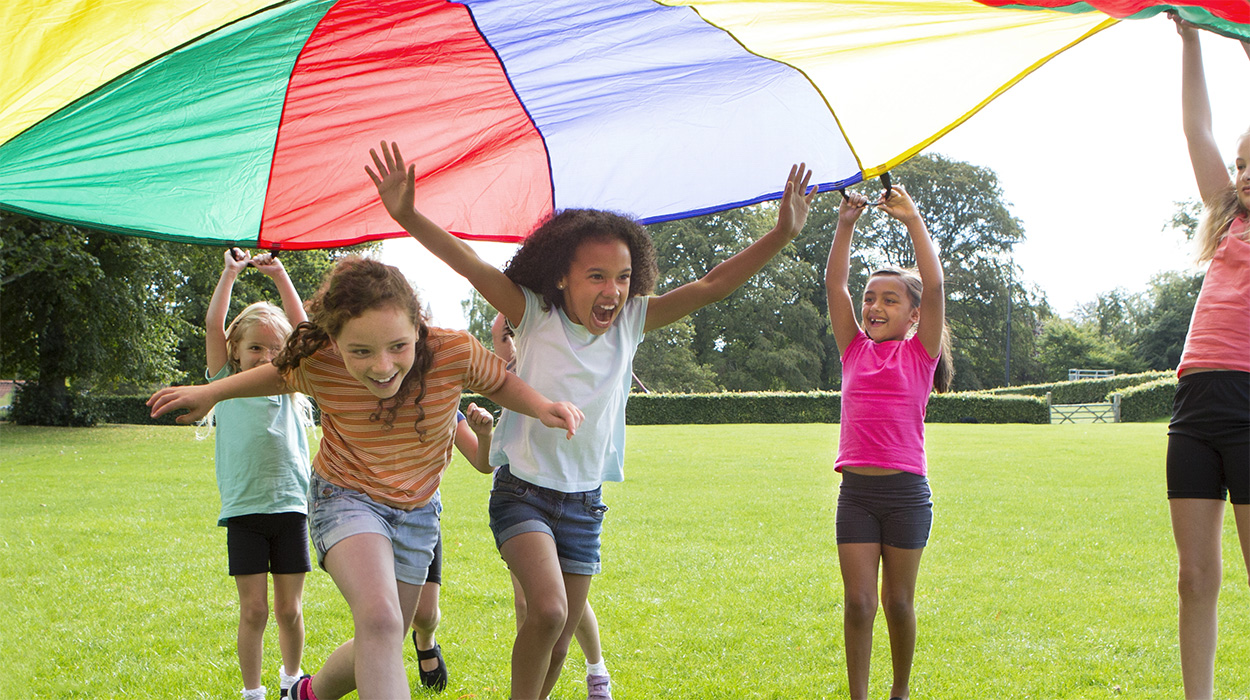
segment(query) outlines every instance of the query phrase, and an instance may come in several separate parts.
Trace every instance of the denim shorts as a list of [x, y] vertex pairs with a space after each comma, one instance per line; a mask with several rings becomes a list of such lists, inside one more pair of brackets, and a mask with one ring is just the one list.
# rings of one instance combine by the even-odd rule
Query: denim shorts
[[312, 540], [317, 552], [319, 565], [324, 569], [326, 553], [336, 544], [353, 535], [372, 533], [386, 536], [392, 544], [396, 580], [413, 585], [424, 585], [439, 534], [441, 505], [438, 493], [425, 505], [411, 510], [404, 510], [378, 503], [362, 492], [332, 484], [314, 473], [310, 482], [309, 523]]
[[933, 520], [930, 486], [927, 477], [905, 472], [879, 476], [869, 476], [843, 471], [835, 516], [836, 538], [838, 544], [875, 543], [902, 549], [920, 549], [926, 546]]
[[570, 574], [591, 575], [601, 573], [600, 538], [604, 516], [608, 508], [602, 501], [600, 488], [583, 492], [566, 493], [538, 486], [512, 475], [507, 464], [496, 470], [489, 503], [490, 525], [498, 548], [514, 536], [529, 532], [543, 532], [554, 540], [562, 572]]

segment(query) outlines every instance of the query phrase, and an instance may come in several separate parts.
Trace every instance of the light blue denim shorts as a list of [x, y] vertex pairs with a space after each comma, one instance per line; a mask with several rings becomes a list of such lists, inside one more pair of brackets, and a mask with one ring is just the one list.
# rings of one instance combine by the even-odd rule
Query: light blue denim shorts
[[424, 585], [439, 535], [441, 503], [438, 493], [425, 505], [411, 510], [404, 510], [378, 503], [362, 492], [332, 484], [314, 473], [311, 478], [308, 516], [311, 538], [318, 554], [318, 563], [324, 570], [326, 553], [335, 545], [353, 535], [372, 533], [383, 535], [391, 541], [394, 557], [395, 573], [397, 580], [414, 585]]
[[600, 538], [604, 516], [608, 508], [601, 500], [601, 488], [583, 492], [565, 493], [533, 484], [511, 474], [507, 464], [496, 470], [489, 505], [490, 525], [498, 547], [514, 536], [528, 532], [544, 532], [554, 540], [562, 573], [592, 575], [601, 573]]

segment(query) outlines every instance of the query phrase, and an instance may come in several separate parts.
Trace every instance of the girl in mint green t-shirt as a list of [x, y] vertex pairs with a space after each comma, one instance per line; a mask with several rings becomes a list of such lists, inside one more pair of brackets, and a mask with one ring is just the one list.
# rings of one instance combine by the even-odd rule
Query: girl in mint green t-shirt
[[[205, 420], [216, 424], [216, 473], [222, 506], [217, 524], [226, 527], [230, 575], [235, 579], [240, 603], [237, 649], [245, 700], [261, 700], [267, 692], [261, 681], [263, 638], [268, 618], [268, 579], [272, 573], [274, 592], [274, 613], [278, 625], [282, 664], [278, 673], [280, 689], [285, 690], [299, 678], [304, 639], [302, 596], [305, 575], [311, 568], [306, 521], [310, 458], [305, 431], [308, 402], [297, 393], [274, 396], [230, 399], [219, 403]], [[307, 320], [300, 299], [280, 260], [268, 254], [252, 257], [237, 248], [225, 252], [223, 271], [209, 304], [206, 317], [206, 356], [208, 377], [211, 382], [270, 362], [282, 348], [293, 325]], [[267, 302], [253, 303], [237, 315], [228, 328], [224, 326], [235, 279], [250, 265], [274, 280], [286, 312]]]

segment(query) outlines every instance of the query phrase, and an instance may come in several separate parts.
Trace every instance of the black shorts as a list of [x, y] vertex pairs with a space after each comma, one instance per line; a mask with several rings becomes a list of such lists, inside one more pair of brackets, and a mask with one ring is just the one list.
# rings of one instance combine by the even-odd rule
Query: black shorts
[[441, 528], [433, 552], [433, 556], [426, 575], [425, 583], [441, 584], [441, 576], [443, 548], [441, 533]]
[[305, 514], [294, 512], [273, 514], [253, 514], [233, 517], [226, 520], [230, 576], [271, 573], [276, 574], [288, 574], [305, 573], [311, 570], [307, 520]]
[[1250, 373], [1237, 371], [1212, 371], [1186, 375], [1179, 379], [1168, 436], [1167, 467], [1168, 498], [1230, 499], [1233, 504], [1250, 504]]
[[843, 471], [835, 516], [836, 544], [875, 543], [902, 549], [920, 549], [926, 546], [933, 520], [931, 495], [928, 478], [907, 472], [880, 476], [869, 476]]

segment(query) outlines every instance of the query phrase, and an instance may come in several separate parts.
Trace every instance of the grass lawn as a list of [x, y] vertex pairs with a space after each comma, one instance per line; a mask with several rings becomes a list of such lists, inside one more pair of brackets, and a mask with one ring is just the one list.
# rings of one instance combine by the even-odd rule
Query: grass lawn
[[[929, 425], [929, 446], [936, 521], [918, 584], [919, 639], [912, 687], [915, 700], [985, 698], [1180, 698], [1174, 551], [1164, 492], [1164, 423], [1104, 425]], [[841, 636], [841, 595], [833, 529], [837, 476], [832, 469], [836, 425], [723, 425], [630, 427], [626, 483], [605, 486], [604, 570], [591, 590], [617, 700], [661, 698], [846, 698]], [[212, 440], [197, 442], [190, 428], [111, 426], [89, 429], [35, 429], [0, 425], [0, 669], [5, 698], [238, 698], [241, 686], [234, 649], [238, 596], [227, 574], [224, 529], [218, 528]], [[506, 698], [513, 627], [510, 584], [486, 524], [488, 481], [457, 457], [443, 484], [445, 565], [440, 638], [452, 677], [445, 698]], [[1216, 696], [1246, 700], [1250, 691], [1250, 591], [1230, 511], [1226, 519]], [[351, 631], [350, 613], [327, 574], [317, 569], [307, 581], [305, 670], [314, 670]], [[583, 659], [575, 647], [552, 699], [585, 698]], [[878, 615], [872, 697], [886, 698], [890, 670], [884, 620]], [[265, 679], [276, 699], [277, 637], [273, 620], [266, 636]], [[408, 644], [409, 677], [418, 686], [415, 655]]]

